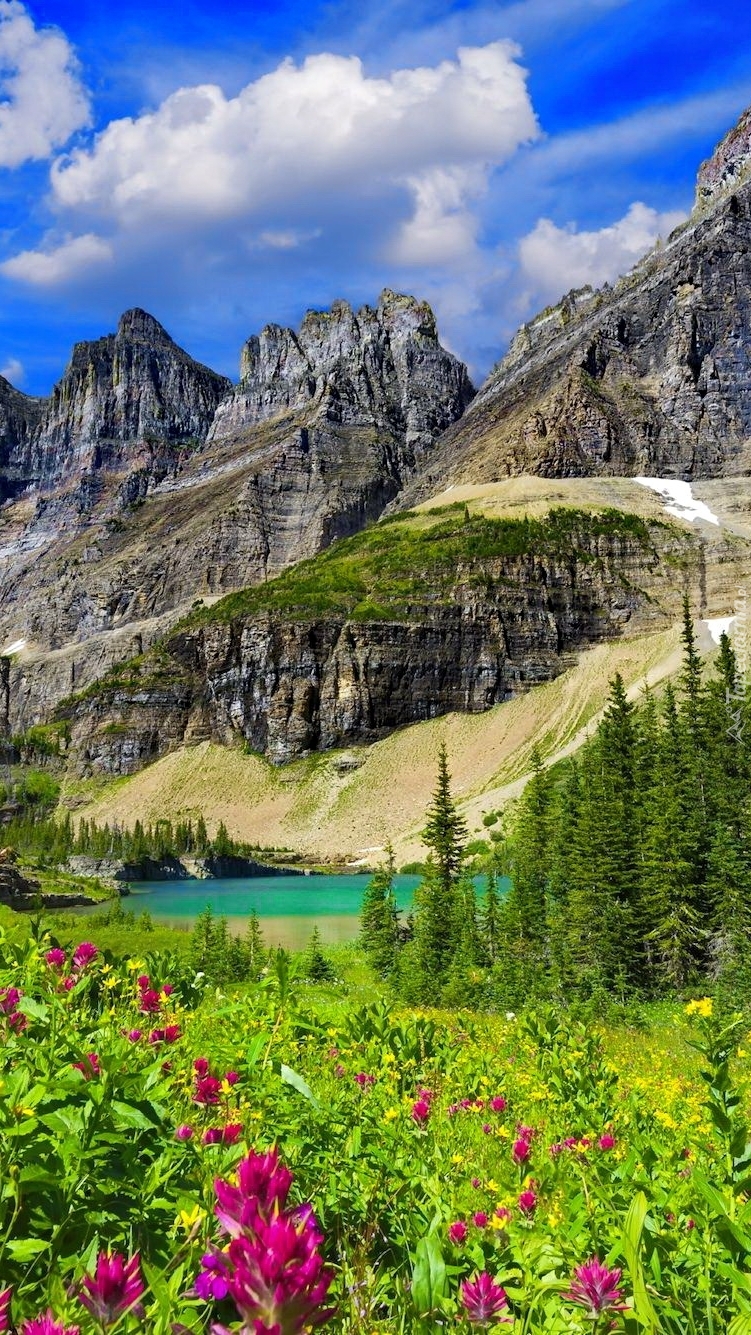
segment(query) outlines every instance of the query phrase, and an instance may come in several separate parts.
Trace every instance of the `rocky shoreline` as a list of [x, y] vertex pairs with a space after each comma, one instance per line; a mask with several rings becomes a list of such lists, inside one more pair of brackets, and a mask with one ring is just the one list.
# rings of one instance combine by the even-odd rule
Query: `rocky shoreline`
[[100, 859], [82, 855], [69, 857], [66, 870], [77, 876], [95, 878], [112, 883], [121, 895], [127, 893], [127, 882], [194, 879], [206, 879], [292, 875], [305, 875], [304, 870], [298, 867], [285, 867], [260, 863], [254, 859], [235, 855], [196, 857], [168, 857], [160, 860], [147, 858], [135, 863], [109, 858]]

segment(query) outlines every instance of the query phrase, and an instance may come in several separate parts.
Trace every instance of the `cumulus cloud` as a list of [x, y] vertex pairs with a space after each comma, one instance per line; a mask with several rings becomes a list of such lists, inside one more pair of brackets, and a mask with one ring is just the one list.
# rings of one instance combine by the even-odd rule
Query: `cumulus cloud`
[[23, 382], [24, 376], [24, 368], [22, 363], [16, 357], [11, 357], [4, 365], [0, 366], [0, 377], [5, 379], [17, 386]]
[[659, 236], [664, 238], [687, 216], [681, 211], [662, 213], [636, 201], [620, 220], [599, 230], [578, 232], [574, 225], [560, 227], [547, 218], [540, 219], [535, 228], [519, 242], [520, 267], [527, 286], [525, 301], [555, 301], [571, 289], [589, 285], [596, 287], [614, 280], [626, 272], [653, 247]]
[[112, 121], [90, 145], [56, 161], [51, 173], [52, 203], [70, 238], [11, 258], [3, 267], [6, 275], [37, 284], [63, 282], [89, 258], [103, 258], [106, 245], [116, 257], [154, 254], [165, 237], [190, 239], [195, 262], [211, 251], [221, 228], [224, 247], [230, 227], [242, 252], [265, 246], [285, 251], [319, 238], [323, 244], [350, 219], [359, 221], [374, 253], [394, 255], [429, 264], [475, 244], [471, 200], [483, 189], [489, 172], [539, 133], [517, 47], [506, 40], [458, 50], [456, 58], [427, 67], [394, 70], [388, 77], [369, 77], [359, 59], [324, 53], [308, 57], [299, 66], [289, 59], [230, 98], [215, 84], [181, 88], [148, 114]]
[[67, 283], [112, 260], [112, 249], [108, 242], [93, 234], [85, 234], [67, 240], [46, 250], [33, 250], [21, 252], [0, 265], [0, 270], [9, 277], [27, 282], [38, 287], [53, 287]]
[[16, 0], [0, 0], [0, 167], [17, 167], [27, 161], [45, 159], [66, 143], [75, 132], [89, 123], [89, 100], [81, 81], [75, 55], [66, 37], [53, 27], [36, 28], [24, 6]]

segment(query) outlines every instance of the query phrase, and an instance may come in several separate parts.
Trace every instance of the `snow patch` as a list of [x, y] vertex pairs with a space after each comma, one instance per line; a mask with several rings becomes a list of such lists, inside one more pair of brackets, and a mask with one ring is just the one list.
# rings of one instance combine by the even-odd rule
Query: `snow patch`
[[709, 508], [706, 504], [693, 497], [691, 484], [682, 480], [654, 478], [639, 476], [634, 478], [635, 482], [656, 492], [663, 501], [666, 512], [689, 522], [699, 520], [719, 526], [721, 521]]
[[707, 628], [711, 638], [715, 644], [719, 645], [722, 634], [730, 634], [730, 629], [736, 620], [735, 616], [729, 616], [720, 618], [706, 619], [704, 623]]
[[1, 657], [7, 657], [20, 652], [26, 647], [27, 641], [26, 639], [18, 639], [5, 649], [2, 652]]

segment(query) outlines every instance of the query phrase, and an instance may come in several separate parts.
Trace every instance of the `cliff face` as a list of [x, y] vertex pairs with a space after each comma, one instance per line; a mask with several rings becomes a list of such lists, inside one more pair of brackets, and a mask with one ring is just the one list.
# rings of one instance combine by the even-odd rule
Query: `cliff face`
[[689, 220], [612, 289], [577, 291], [521, 328], [508, 352], [458, 424], [449, 430], [417, 479], [398, 502], [405, 505], [452, 482], [485, 482], [527, 472], [553, 477], [581, 475], [653, 475], [695, 479], [749, 472], [751, 461], [751, 112], [747, 112], [700, 171], [696, 209]]
[[465, 368], [440, 346], [432, 312], [422, 303], [387, 292], [374, 310], [353, 311], [344, 303], [306, 317], [299, 332], [268, 328], [243, 351], [243, 379], [237, 389], [187, 356], [153, 318], [140, 311], [127, 312], [114, 335], [76, 347], [65, 375], [48, 401], [32, 401], [0, 383], [0, 480], [24, 495], [0, 512], [0, 644], [23, 639], [32, 646], [14, 669], [14, 725], [20, 728], [45, 717], [56, 700], [88, 683], [125, 657], [141, 652], [197, 599], [260, 582], [379, 516], [425, 457], [437, 435], [462, 412], [473, 393]]
[[[543, 525], [519, 534], [519, 526], [476, 520], [467, 527], [460, 520], [414, 540], [384, 528], [368, 550], [357, 538], [319, 568], [316, 561], [285, 583], [267, 585], [248, 606], [233, 599], [177, 628], [160, 653], [128, 667], [97, 689], [61, 707], [61, 716], [69, 721], [77, 767], [83, 773], [127, 774], [184, 742], [211, 739], [226, 743], [240, 740], [279, 764], [314, 751], [376, 740], [395, 728], [452, 711], [481, 711], [564, 670], [577, 646], [618, 635], [631, 620], [652, 625], [676, 607], [676, 564], [689, 571], [696, 559], [692, 537], [617, 516], [600, 522], [579, 515], [560, 540], [549, 541]], [[351, 571], [368, 570], [362, 586]], [[402, 568], [405, 552], [412, 555], [412, 569]]]

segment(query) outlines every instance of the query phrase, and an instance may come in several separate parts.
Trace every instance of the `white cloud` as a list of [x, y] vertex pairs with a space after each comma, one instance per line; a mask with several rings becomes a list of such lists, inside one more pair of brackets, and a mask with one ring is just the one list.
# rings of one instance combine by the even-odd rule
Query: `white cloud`
[[[474, 222], [467, 211], [472, 197], [484, 188], [489, 172], [539, 133], [517, 47], [503, 40], [481, 47], [460, 47], [456, 58], [428, 67], [394, 70], [389, 77], [369, 77], [359, 59], [322, 53], [296, 65], [289, 59], [230, 99], [214, 84], [179, 89], [152, 112], [111, 122], [89, 148], [80, 148], [55, 163], [52, 172], [52, 204], [75, 238], [56, 249], [25, 252], [2, 266], [8, 276], [51, 285], [65, 280], [80, 257], [73, 246], [112, 245], [114, 253], [149, 255], [166, 235], [210, 248], [217, 228], [231, 227], [252, 246], [255, 238], [280, 251], [319, 234], [325, 241], [327, 224], [363, 214], [363, 201], [368, 199], [366, 231], [381, 254], [392, 245], [427, 261], [474, 244]], [[411, 208], [413, 224], [398, 232]]]
[[112, 249], [108, 242], [91, 233], [68, 239], [57, 245], [45, 250], [32, 250], [22, 252], [0, 264], [0, 269], [6, 276], [23, 281], [39, 287], [52, 287], [66, 283], [79, 277], [93, 266], [97, 267], [112, 259]]
[[13, 385], [18, 386], [23, 382], [24, 376], [24, 368], [22, 363], [16, 357], [11, 357], [4, 365], [0, 366], [0, 377], [10, 381]]
[[16, 0], [0, 0], [0, 167], [16, 167], [27, 161], [45, 159], [66, 143], [74, 132], [89, 123], [89, 104], [87, 94], [81, 83], [75, 54], [65, 36], [53, 27], [36, 28], [24, 6]]
[[574, 225], [560, 227], [544, 217], [519, 244], [519, 256], [522, 273], [527, 283], [526, 301], [537, 300], [541, 302], [556, 300], [572, 289], [589, 285], [596, 287], [612, 281], [632, 268], [637, 261], [652, 248], [659, 237], [665, 238], [686, 216], [683, 212], [660, 213], [640, 202], [634, 202], [622, 219], [597, 231], [577, 231]]

